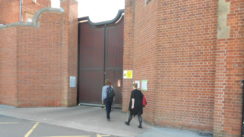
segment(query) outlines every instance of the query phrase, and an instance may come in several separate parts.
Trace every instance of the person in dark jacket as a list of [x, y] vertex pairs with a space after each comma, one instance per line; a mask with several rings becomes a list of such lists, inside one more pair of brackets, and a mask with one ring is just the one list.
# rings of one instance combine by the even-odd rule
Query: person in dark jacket
[[129, 116], [128, 121], [125, 122], [126, 125], [130, 125], [130, 121], [133, 119], [131, 118], [137, 115], [138, 116], [139, 124], [138, 128], [142, 128], [142, 116], [141, 116], [143, 113], [143, 104], [142, 106], [143, 95], [141, 91], [137, 89], [138, 87], [137, 83], [134, 83], [133, 86], [134, 90], [131, 93], [130, 101], [129, 105], [129, 109], [128, 109], [130, 113]]
[[115, 95], [114, 90], [112, 86], [112, 84], [108, 79], [107, 81], [106, 79], [105, 84], [102, 89], [102, 104], [105, 104], [106, 108], [106, 114], [107, 120], [110, 120], [110, 116], [111, 108], [114, 98]]

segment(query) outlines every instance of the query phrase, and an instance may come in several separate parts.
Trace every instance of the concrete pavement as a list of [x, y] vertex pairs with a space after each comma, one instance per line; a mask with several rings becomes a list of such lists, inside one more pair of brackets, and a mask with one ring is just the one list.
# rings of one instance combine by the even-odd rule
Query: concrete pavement
[[3, 137], [102, 137], [117, 137], [119, 136], [106, 135], [95, 132], [88, 132], [83, 130], [79, 130], [71, 128], [63, 127], [64, 126], [59, 126], [33, 121], [20, 119], [6, 116], [0, 115], [0, 136]]
[[201, 134], [196, 132], [176, 129], [155, 127], [145, 123], [143, 123], [143, 129], [137, 128], [138, 122], [137, 118], [133, 119], [130, 126], [127, 126], [123, 123], [128, 119], [128, 114], [120, 111], [122, 110], [114, 109], [111, 113], [111, 121], [107, 121], [105, 117], [105, 110], [98, 107], [83, 106], [69, 107], [52, 107], [30, 108], [17, 108], [0, 105], [0, 114], [2, 115], [14, 117], [24, 119], [36, 121], [49, 124], [77, 129], [83, 130], [91, 132], [95, 132], [117, 136], [126, 137], [212, 137], [208, 134]]

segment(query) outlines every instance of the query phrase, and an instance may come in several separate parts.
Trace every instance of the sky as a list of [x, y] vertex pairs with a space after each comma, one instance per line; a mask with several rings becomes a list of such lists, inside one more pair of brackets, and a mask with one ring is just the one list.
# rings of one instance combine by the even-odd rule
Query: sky
[[[110, 20], [116, 17], [117, 14], [119, 9], [124, 9], [125, 4], [124, 0], [77, 0], [78, 2], [78, 17], [82, 17], [89, 16], [91, 21], [94, 22], [99, 22], [103, 21]], [[59, 0], [52, 0], [52, 7], [59, 7], [60, 5]]]

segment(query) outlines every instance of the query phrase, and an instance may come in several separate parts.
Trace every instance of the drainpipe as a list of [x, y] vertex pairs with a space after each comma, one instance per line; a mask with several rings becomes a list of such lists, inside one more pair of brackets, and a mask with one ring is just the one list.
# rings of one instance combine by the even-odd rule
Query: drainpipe
[[20, 11], [19, 17], [19, 21], [22, 22], [23, 21], [22, 12], [23, 0], [20, 0], [20, 8], [19, 13]]

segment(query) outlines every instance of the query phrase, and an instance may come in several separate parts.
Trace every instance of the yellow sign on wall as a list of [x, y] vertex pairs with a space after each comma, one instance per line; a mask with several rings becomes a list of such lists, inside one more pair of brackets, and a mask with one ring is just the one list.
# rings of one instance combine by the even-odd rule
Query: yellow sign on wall
[[132, 79], [133, 77], [133, 70], [124, 70], [123, 73], [123, 78], [126, 79]]

